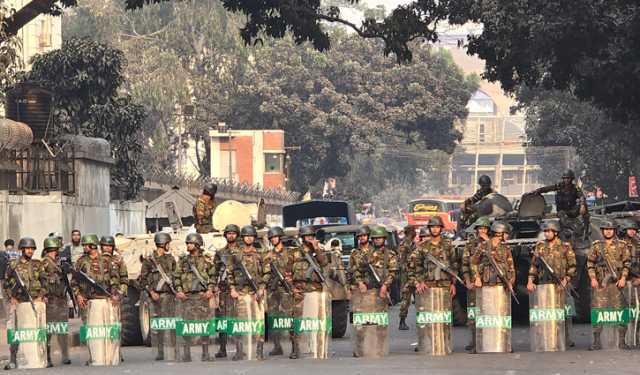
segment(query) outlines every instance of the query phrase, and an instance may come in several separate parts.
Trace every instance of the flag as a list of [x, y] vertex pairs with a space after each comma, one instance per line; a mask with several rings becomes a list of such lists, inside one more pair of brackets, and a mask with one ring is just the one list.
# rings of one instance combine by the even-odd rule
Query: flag
[[638, 198], [637, 184], [636, 177], [634, 176], [629, 176], [628, 186], [629, 190], [629, 198]]

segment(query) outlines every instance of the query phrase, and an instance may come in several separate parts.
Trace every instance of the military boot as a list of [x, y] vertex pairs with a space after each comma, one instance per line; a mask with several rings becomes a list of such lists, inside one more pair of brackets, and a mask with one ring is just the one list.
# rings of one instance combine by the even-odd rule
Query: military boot
[[155, 358], [156, 361], [160, 361], [164, 360], [164, 348], [161, 344], [157, 349], [157, 354]]
[[227, 356], [226, 346], [227, 342], [227, 335], [224, 333], [220, 333], [219, 336], [219, 349], [217, 353], [215, 355], [216, 358], [226, 358]]
[[618, 333], [619, 331], [618, 343], [618, 347], [623, 350], [627, 350], [631, 349], [629, 345], [627, 345], [625, 340], [626, 332], [627, 331], [626, 327], [620, 327]]
[[256, 349], [257, 353], [256, 352], [258, 361], [259, 360], [263, 360], [265, 359], [264, 354], [264, 342], [258, 342], [257, 345]]
[[186, 345], [183, 348], [183, 355], [182, 362], [191, 362], [191, 353], [190, 346]]
[[406, 319], [405, 317], [401, 317], [400, 319], [399, 326], [399, 330], [409, 330], [409, 328], [405, 321]]
[[273, 338], [274, 346], [274, 348], [269, 352], [269, 356], [274, 356], [283, 355], [283, 349], [281, 344], [279, 335], [276, 334]]
[[63, 336], [61, 340], [59, 340], [61, 349], [62, 365], [67, 365], [71, 364], [71, 360], [69, 358], [69, 349], [68, 338], [67, 336]]
[[476, 352], [476, 344], [475, 327], [471, 326], [473, 327], [470, 327], [470, 331], [471, 335], [470, 342], [465, 348], [465, 350], [469, 352], [471, 354], [475, 354]]
[[241, 342], [237, 342], [236, 345], [236, 352], [234, 356], [232, 358], [233, 361], [237, 361], [245, 359], [245, 354], [243, 350], [243, 345]]
[[589, 346], [589, 350], [591, 351], [596, 350], [601, 350], [602, 348], [600, 338], [600, 332], [594, 332], [593, 335], [593, 343]]
[[572, 319], [571, 317], [567, 317], [565, 321], [565, 338], [566, 346], [569, 347], [575, 347], [575, 342], [571, 339], [572, 325], [573, 327]]
[[54, 367], [54, 366], [51, 359], [51, 346], [49, 343], [47, 346], [47, 366], [45, 367], [49, 368]]
[[202, 345], [202, 351], [201, 360], [202, 362], [206, 362], [211, 361], [211, 357], [209, 353], [209, 345]]
[[299, 359], [300, 357], [300, 351], [298, 341], [295, 337], [292, 341], [292, 351], [290, 355], [289, 356], [290, 359]]
[[4, 369], [7, 370], [16, 369], [17, 367], [17, 352], [18, 348], [17, 345], [11, 345], [10, 348], [10, 359], [9, 363], [5, 365]]

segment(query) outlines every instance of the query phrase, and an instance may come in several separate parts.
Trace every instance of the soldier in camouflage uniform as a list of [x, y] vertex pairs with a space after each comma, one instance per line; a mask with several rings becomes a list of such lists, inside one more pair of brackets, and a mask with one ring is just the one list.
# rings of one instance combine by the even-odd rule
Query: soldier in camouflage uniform
[[[266, 285], [270, 282], [271, 276], [271, 272], [269, 264], [264, 262], [262, 255], [257, 251], [254, 245], [257, 235], [256, 229], [252, 225], [248, 225], [241, 228], [242, 248], [233, 258], [233, 272], [229, 275], [230, 296], [236, 300], [247, 295], [251, 295], [260, 304], [266, 296]], [[263, 344], [264, 346], [264, 335], [255, 335], [257, 359], [264, 360]], [[236, 353], [232, 359], [235, 361], [244, 359], [246, 355], [241, 340], [236, 340]], [[244, 317], [252, 315], [249, 311], [244, 311], [248, 306], [238, 303], [235, 308], [237, 317], [241, 319]], [[246, 275], [242, 272], [241, 265], [243, 265], [251, 278], [254, 280], [257, 290], [253, 290], [250, 281]]]
[[462, 210], [462, 214], [459, 221], [462, 226], [458, 229], [463, 229], [467, 227], [477, 219], [475, 208], [475, 204], [479, 202], [486, 196], [490, 194], [495, 193], [495, 191], [492, 187], [492, 182], [490, 177], [486, 175], [479, 176], [478, 185], [481, 187], [474, 194], [474, 195], [466, 199], [461, 206]]
[[193, 213], [195, 220], [195, 227], [197, 232], [203, 234], [213, 232], [213, 225], [212, 218], [215, 208], [215, 195], [217, 191], [217, 185], [213, 184], [209, 184], [205, 186], [202, 193], [198, 198], [193, 208]]
[[[281, 241], [285, 234], [282, 228], [277, 226], [269, 229], [267, 235], [272, 248], [265, 258], [265, 264], [269, 264], [272, 275], [267, 285], [268, 291], [268, 299], [267, 306], [269, 315], [275, 317], [292, 317], [293, 311], [293, 296], [289, 293], [275, 274], [275, 267], [286, 278], [284, 282], [292, 288], [293, 261], [290, 248], [286, 248]], [[282, 335], [278, 332], [274, 332], [274, 336], [269, 335], [274, 344], [274, 349], [268, 354], [271, 356], [282, 355], [283, 353], [281, 342]], [[288, 333], [290, 340], [293, 340], [293, 331], [289, 329]]]
[[111, 236], [103, 236], [100, 241], [101, 255], [109, 261], [111, 265], [111, 272], [118, 277], [117, 278], [118, 287], [116, 291], [118, 300], [121, 301], [126, 295], [128, 287], [128, 274], [125, 262], [119, 254], [115, 253], [115, 239]]
[[[324, 287], [321, 281], [315, 273], [309, 273], [310, 264], [303, 253], [309, 254], [315, 261], [319, 267], [324, 268], [329, 264], [328, 258], [315, 239], [315, 231], [312, 226], [305, 226], [300, 228], [299, 235], [302, 241], [302, 245], [294, 250], [292, 254], [293, 260], [293, 275], [292, 275], [294, 287], [294, 318], [303, 316], [303, 310], [304, 294], [312, 292], [323, 291]], [[299, 335], [294, 333], [293, 350], [289, 358], [294, 359], [300, 358], [300, 348]]]
[[[225, 247], [217, 251], [214, 256], [215, 274], [217, 286], [219, 305], [216, 315], [218, 319], [225, 319], [234, 315], [234, 300], [230, 295], [228, 277], [231, 272], [232, 259], [240, 250], [237, 239], [240, 233], [239, 226], [232, 224], [228, 224], [224, 230], [224, 236], [227, 243]], [[228, 337], [226, 332], [219, 332], [219, 349], [215, 356], [218, 358], [227, 358], [227, 353], [226, 348]]]
[[[47, 296], [46, 313], [47, 323], [53, 327], [68, 327], [69, 310], [67, 304], [67, 286], [69, 282], [67, 278], [67, 274], [62, 267], [57, 253], [62, 246], [61, 240], [50, 237], [44, 240], [44, 251], [45, 255], [41, 261], [42, 268], [41, 279], [41, 284], [47, 288]], [[68, 341], [68, 331], [64, 332], [54, 332], [50, 331], [48, 334], [47, 351], [47, 357], [48, 367], [52, 367], [51, 354], [51, 341], [55, 335], [60, 346], [62, 357], [62, 363], [66, 365], [70, 364]]]
[[[362, 246], [353, 250], [350, 256], [348, 270], [351, 282], [351, 288], [358, 291], [363, 294], [370, 290], [374, 290], [378, 297], [376, 300], [375, 308], [376, 312], [387, 312], [389, 305], [389, 291], [398, 271], [398, 266], [397, 257], [394, 251], [385, 247], [385, 242], [387, 235], [386, 228], [377, 226], [370, 230], [369, 234], [373, 241], [373, 248]], [[375, 271], [377, 275], [380, 279], [381, 285], [377, 285], [376, 279], [369, 267], [370, 264]], [[361, 337], [356, 340], [356, 343], [362, 343], [365, 339]], [[364, 331], [359, 331], [357, 335], [364, 335]], [[386, 331], [388, 327], [380, 327]], [[356, 350], [353, 355], [356, 356]]]
[[[188, 254], [181, 257], [178, 262], [174, 274], [174, 284], [177, 293], [176, 297], [181, 303], [181, 320], [207, 320], [211, 318], [209, 302], [214, 297], [215, 279], [215, 266], [200, 252], [204, 243], [201, 235], [197, 233], [191, 233], [185, 238]], [[209, 336], [199, 336], [202, 347], [202, 361], [210, 361], [209, 346]], [[191, 362], [191, 337], [183, 337], [184, 343], [182, 361]]]
[[[18, 247], [22, 254], [20, 258], [11, 261], [6, 271], [4, 282], [5, 295], [9, 297], [13, 312], [15, 315], [15, 307], [19, 303], [28, 302], [27, 293], [35, 301], [42, 301], [46, 295], [46, 287], [41, 284], [41, 274], [42, 270], [40, 262], [32, 258], [36, 248], [36, 243], [32, 238], [26, 237], [19, 240]], [[10, 362], [5, 366], [5, 370], [17, 368], [17, 354], [19, 344], [12, 344], [10, 347]], [[19, 288], [16, 273], [20, 276], [26, 290]]]
[[[591, 308], [625, 308], [623, 289], [629, 276], [631, 261], [630, 249], [627, 243], [615, 238], [615, 226], [613, 222], [603, 221], [600, 226], [604, 241], [594, 241], [587, 256], [587, 267], [592, 289], [592, 297]], [[588, 350], [598, 350], [602, 348], [600, 337], [602, 326], [593, 326], [593, 342]], [[626, 331], [626, 325], [620, 325], [619, 330], [619, 348], [628, 348], [624, 341]]]
[[[558, 236], [560, 229], [559, 224], [554, 221], [543, 223], [542, 229], [546, 240], [537, 243], [531, 260], [527, 287], [528, 293], [534, 293], [536, 285], [547, 284], [555, 284], [555, 280], [540, 260], [542, 256], [553, 270], [556, 276], [561, 280], [562, 286], [566, 288], [570, 284], [572, 278], [576, 276], [576, 258], [574, 250], [569, 242], [562, 242]], [[567, 346], [572, 347], [575, 345], [570, 338], [570, 333], [572, 325], [572, 317], [568, 314], [565, 315], [565, 340]]]
[[409, 328], [406, 323], [406, 319], [411, 301], [413, 291], [408, 282], [408, 260], [415, 247], [415, 243], [416, 232], [414, 227], [408, 224], [404, 229], [404, 238], [398, 249], [398, 263], [401, 291], [401, 297], [399, 319], [400, 317], [399, 330], [408, 330]]
[[476, 232], [476, 238], [469, 240], [464, 247], [461, 262], [461, 267], [462, 277], [465, 282], [467, 290], [467, 322], [471, 335], [471, 341], [464, 349], [468, 351], [474, 352], [476, 348], [475, 329], [476, 295], [474, 288], [474, 281], [471, 274], [471, 256], [480, 245], [489, 239], [489, 230], [491, 223], [487, 217], [480, 217], [474, 224], [474, 228]]
[[[169, 251], [168, 247], [172, 237], [167, 233], [160, 232], [155, 234], [154, 241], [156, 248], [154, 253], [143, 260], [139, 277], [141, 287], [148, 292], [152, 305], [152, 318], [171, 318], [175, 317], [175, 310], [176, 301], [174, 293], [176, 292], [173, 282], [173, 277], [176, 267], [176, 262], [174, 257]], [[157, 336], [155, 342], [157, 346], [157, 361], [164, 360], [164, 335], [153, 330], [152, 334]]]

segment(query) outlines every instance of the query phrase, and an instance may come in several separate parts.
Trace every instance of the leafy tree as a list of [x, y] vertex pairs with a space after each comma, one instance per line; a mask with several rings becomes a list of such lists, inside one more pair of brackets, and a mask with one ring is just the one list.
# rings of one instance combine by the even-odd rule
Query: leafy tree
[[18, 66], [18, 60], [17, 51], [20, 47], [17, 38], [9, 36], [4, 28], [6, 21], [6, 16], [11, 12], [3, 0], [0, 0], [0, 100], [4, 99], [4, 90], [12, 84], [14, 80]]
[[112, 155], [116, 162], [111, 171], [112, 180], [115, 185], [126, 188], [127, 198], [134, 198], [144, 183], [139, 165], [143, 147], [141, 136], [141, 128], [146, 114], [143, 107], [135, 103], [129, 95], [122, 95], [119, 91], [124, 81], [123, 71], [126, 61], [121, 51], [112, 48], [106, 45], [83, 39], [71, 39], [64, 42], [61, 49], [35, 56], [32, 61], [32, 70], [21, 77], [23, 81], [36, 82], [54, 93], [54, 125], [51, 132], [53, 137], [66, 134], [81, 134], [87, 136], [104, 138], [110, 142]]

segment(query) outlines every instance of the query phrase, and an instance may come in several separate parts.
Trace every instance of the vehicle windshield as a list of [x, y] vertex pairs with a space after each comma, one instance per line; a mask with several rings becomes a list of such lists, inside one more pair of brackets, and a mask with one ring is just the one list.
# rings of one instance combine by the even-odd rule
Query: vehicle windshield
[[342, 250], [343, 254], [349, 254], [355, 247], [356, 241], [355, 237], [355, 233], [351, 232], [344, 233], [326, 233], [324, 242], [328, 242], [332, 239], [336, 238], [340, 240], [342, 244]]
[[314, 218], [302, 219], [297, 221], [297, 226], [299, 227], [307, 225], [344, 225], [348, 224], [348, 219], [345, 217], [318, 217]]

